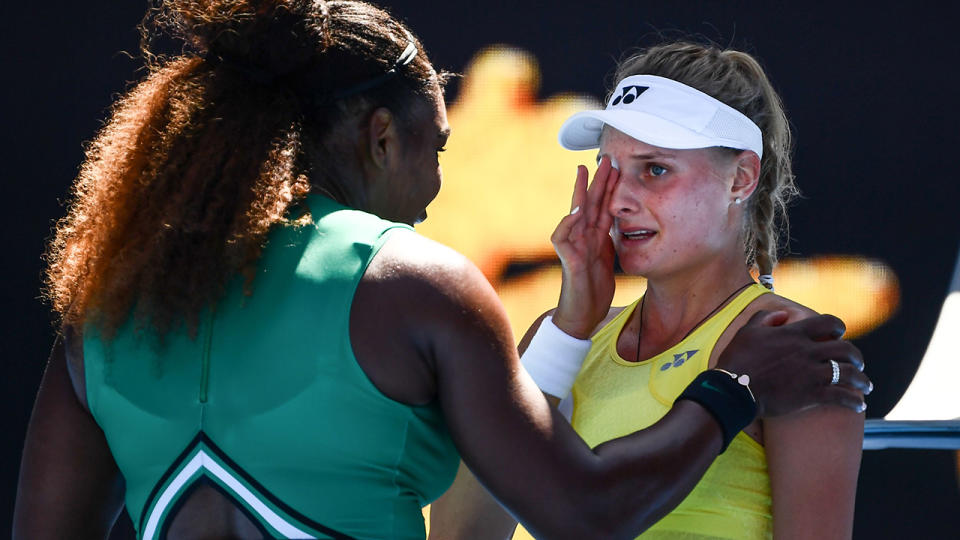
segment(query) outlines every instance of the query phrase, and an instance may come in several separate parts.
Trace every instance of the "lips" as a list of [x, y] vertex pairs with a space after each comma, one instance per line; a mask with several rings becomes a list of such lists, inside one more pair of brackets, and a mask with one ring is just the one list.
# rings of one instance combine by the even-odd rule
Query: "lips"
[[638, 229], [622, 230], [621, 234], [625, 239], [632, 240], [643, 240], [651, 238], [658, 233], [654, 230], [642, 228], [636, 228]]

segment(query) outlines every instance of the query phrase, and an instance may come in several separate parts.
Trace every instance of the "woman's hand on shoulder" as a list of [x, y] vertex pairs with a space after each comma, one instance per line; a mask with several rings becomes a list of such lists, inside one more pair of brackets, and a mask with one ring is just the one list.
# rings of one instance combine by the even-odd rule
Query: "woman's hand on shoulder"
[[[757, 401], [759, 417], [772, 417], [824, 405], [844, 407], [858, 413], [864, 410], [863, 396], [872, 390], [872, 384], [864, 372], [862, 354], [853, 344], [841, 339], [845, 329], [841, 320], [831, 315], [818, 315], [812, 310], [775, 295], [762, 295], [753, 302], [728, 327], [714, 349], [718, 356], [711, 365], [739, 374], [749, 374], [752, 391]], [[832, 360], [836, 361], [840, 370], [838, 384], [831, 384]], [[789, 323], [788, 316], [796, 319]]]
[[807, 307], [778, 295], [772, 293], [762, 294], [755, 299], [734, 318], [715, 344], [714, 351], [709, 362], [709, 368], [716, 367], [719, 356], [725, 350], [739, 330], [745, 326], [750, 319], [760, 312], [784, 312], [788, 316], [780, 325], [797, 322], [815, 316], [817, 312]]
[[744, 311], [748, 318], [758, 311], [782, 311], [788, 314], [785, 324], [794, 323], [820, 314], [817, 311], [775, 293], [761, 295], [748, 306]]

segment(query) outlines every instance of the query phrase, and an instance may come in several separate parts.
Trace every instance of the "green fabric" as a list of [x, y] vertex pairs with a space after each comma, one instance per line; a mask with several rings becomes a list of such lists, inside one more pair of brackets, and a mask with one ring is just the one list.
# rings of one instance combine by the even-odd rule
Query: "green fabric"
[[239, 481], [259, 497], [274, 497], [267, 505], [291, 523], [308, 524], [300, 530], [319, 531], [316, 523], [357, 538], [424, 538], [421, 508], [440, 495], [451, 484], [459, 459], [437, 406], [412, 407], [390, 400], [377, 390], [357, 364], [349, 339], [349, 313], [355, 289], [367, 266], [392, 229], [409, 227], [345, 208], [325, 198], [311, 195], [307, 201], [315, 226], [277, 228], [264, 250], [251, 296], [243, 296], [240, 277], [234, 281], [214, 311], [208, 310], [195, 340], [180, 332], [171, 332], [160, 349], [151, 335], [135, 332], [130, 322], [107, 344], [92, 327], [85, 329], [84, 354], [89, 407], [103, 430], [127, 485], [126, 503], [140, 534], [152, 508], [203, 436], [245, 477]]

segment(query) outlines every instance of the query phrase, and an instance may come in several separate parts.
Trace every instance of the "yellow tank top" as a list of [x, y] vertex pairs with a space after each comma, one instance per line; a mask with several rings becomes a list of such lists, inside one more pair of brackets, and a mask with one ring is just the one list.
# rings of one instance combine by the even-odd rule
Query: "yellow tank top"
[[[640, 362], [626, 361], [616, 351], [617, 338], [640, 300], [626, 308], [592, 338], [593, 343], [574, 384], [572, 426], [592, 448], [604, 442], [648, 427], [662, 418], [685, 387], [701, 372], [708, 368], [708, 362], [716, 342], [727, 327], [746, 306], [768, 290], [756, 283], [745, 290], [676, 345], [653, 358]], [[772, 538], [771, 496], [764, 448], [742, 431], [733, 440], [726, 451], [720, 455], [693, 490], [676, 509], [658, 522], [641, 536], [645, 539], [668, 540], [689, 540], [715, 538], [734, 539]]]

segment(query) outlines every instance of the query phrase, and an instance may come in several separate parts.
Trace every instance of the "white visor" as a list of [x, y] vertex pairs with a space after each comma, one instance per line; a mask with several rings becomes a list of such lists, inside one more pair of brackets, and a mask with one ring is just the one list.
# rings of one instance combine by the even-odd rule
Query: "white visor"
[[705, 93], [673, 80], [653, 75], [634, 75], [621, 80], [604, 110], [590, 110], [574, 114], [562, 126], [559, 133], [560, 145], [569, 150], [585, 150], [599, 147], [599, 141], [603, 126], [609, 125], [634, 138], [651, 145], [671, 149], [693, 149], [719, 146], [752, 151], [762, 158], [763, 147], [761, 130], [748, 118], [740, 112]]

